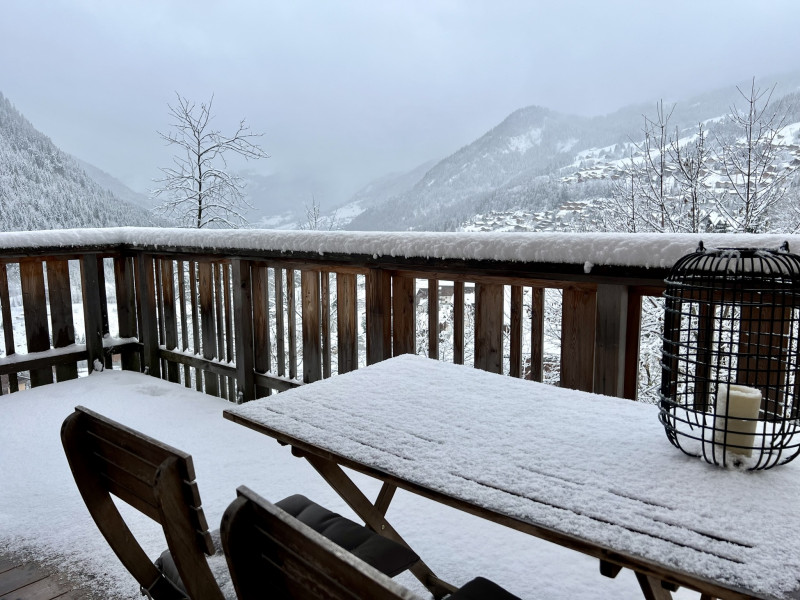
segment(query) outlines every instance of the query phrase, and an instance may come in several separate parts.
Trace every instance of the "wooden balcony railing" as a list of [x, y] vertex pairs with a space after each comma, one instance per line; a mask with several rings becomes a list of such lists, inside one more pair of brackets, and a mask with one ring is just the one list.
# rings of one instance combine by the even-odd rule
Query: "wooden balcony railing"
[[776, 247], [785, 240], [800, 249], [797, 236], [703, 235], [457, 234], [162, 230], [123, 229], [0, 234], [0, 302], [5, 352], [0, 357], [3, 392], [19, 390], [26, 374], [32, 387], [69, 379], [104, 366], [138, 370], [235, 401], [247, 400], [357, 368], [401, 353], [414, 352], [513, 376], [553, 382], [567, 387], [636, 399], [640, 376], [639, 355], [642, 298], [660, 295], [670, 264], [704, 240], [706, 246]]

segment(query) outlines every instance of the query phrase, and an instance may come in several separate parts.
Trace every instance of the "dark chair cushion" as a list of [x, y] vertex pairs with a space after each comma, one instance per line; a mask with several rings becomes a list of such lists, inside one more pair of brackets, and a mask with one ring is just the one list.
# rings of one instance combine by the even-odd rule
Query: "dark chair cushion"
[[325, 508], [298, 494], [286, 498], [276, 503], [276, 505], [330, 540], [385, 574], [392, 577], [404, 571], [419, 560], [418, 555], [405, 546], [382, 536], [369, 529]]
[[463, 586], [457, 591], [447, 598], [450, 600], [520, 600], [520, 598], [512, 594], [493, 582], [483, 577], [477, 577]]
[[155, 562], [155, 566], [159, 569], [169, 583], [186, 597], [188, 597], [187, 592], [182, 582], [175, 563], [170, 551], [166, 549]]

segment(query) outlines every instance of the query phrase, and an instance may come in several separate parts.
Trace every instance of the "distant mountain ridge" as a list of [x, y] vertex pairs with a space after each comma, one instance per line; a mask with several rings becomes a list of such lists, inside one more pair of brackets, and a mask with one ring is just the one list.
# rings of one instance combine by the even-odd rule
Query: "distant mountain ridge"
[[[544, 211], [558, 211], [561, 206], [598, 197], [609, 182], [581, 180], [579, 186], [567, 176], [581, 170], [587, 156], [601, 156], [610, 161], [624, 158], [632, 142], [642, 140], [643, 115], [654, 116], [656, 103], [626, 107], [607, 115], [590, 118], [563, 114], [543, 107], [533, 106], [517, 110], [484, 135], [432, 166], [403, 190], [389, 192], [381, 199], [372, 194], [371, 205], [361, 211], [353, 211], [352, 219], [342, 219], [342, 225], [347, 229], [382, 230], [454, 230], [473, 222], [476, 214], [521, 211], [531, 214]], [[680, 131], [697, 126], [698, 122], [712, 120], [729, 113], [731, 106], [742, 100], [735, 86], [713, 91], [676, 103], [669, 127]], [[796, 93], [800, 86], [800, 72], [782, 76], [772, 102]], [[755, 82], [757, 87], [768, 90], [774, 81]], [[339, 215], [349, 215], [350, 203], [339, 209]], [[673, 103], [664, 101], [664, 106], [670, 111]], [[749, 81], [739, 85], [749, 90]], [[363, 191], [352, 198], [355, 204]], [[590, 201], [587, 206], [603, 207]], [[800, 114], [791, 118], [800, 121]]]
[[10, 231], [94, 227], [131, 226], [150, 226], [164, 224], [162, 220], [154, 218], [148, 209], [122, 199], [109, 189], [105, 188], [89, 175], [78, 160], [55, 146], [49, 138], [39, 131], [0, 93], [0, 231]]

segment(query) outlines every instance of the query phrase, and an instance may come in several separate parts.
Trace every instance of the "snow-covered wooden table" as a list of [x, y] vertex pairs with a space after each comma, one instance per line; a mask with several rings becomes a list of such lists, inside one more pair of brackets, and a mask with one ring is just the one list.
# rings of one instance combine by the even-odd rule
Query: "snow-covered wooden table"
[[[406, 354], [356, 371], [228, 409], [225, 417], [291, 445], [295, 452], [305, 457], [366, 522], [389, 537], [399, 537], [384, 517], [396, 486], [598, 558], [607, 573], [620, 566], [634, 569], [646, 595], [657, 598], [670, 597], [660, 581], [694, 588], [710, 597], [787, 599], [800, 597], [800, 460], [765, 472], [743, 472], [722, 469], [684, 455], [668, 443], [655, 406], [547, 386]], [[369, 501], [340, 467], [347, 467], [376, 477], [385, 482], [376, 502]], [[414, 572], [437, 596], [448, 588], [423, 562]]]

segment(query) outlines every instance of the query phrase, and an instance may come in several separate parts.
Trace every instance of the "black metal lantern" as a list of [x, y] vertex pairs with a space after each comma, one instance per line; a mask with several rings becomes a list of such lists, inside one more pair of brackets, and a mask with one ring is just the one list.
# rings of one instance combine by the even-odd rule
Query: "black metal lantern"
[[702, 242], [697, 251], [678, 260], [666, 280], [660, 418], [670, 441], [685, 453], [701, 457], [712, 464], [753, 469], [764, 469], [788, 462], [800, 453], [800, 428], [798, 404], [800, 393], [800, 257], [789, 253], [787, 242], [779, 250], [742, 248], [704, 249]]

